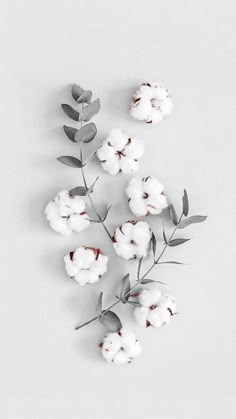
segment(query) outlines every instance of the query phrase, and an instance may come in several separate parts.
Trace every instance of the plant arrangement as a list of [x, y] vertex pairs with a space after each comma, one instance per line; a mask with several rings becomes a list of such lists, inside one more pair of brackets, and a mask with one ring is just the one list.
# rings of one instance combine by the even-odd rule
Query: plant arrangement
[[[127, 364], [140, 355], [142, 351], [140, 343], [133, 332], [123, 327], [120, 319], [113, 310], [119, 304], [133, 306], [135, 320], [141, 327], [162, 327], [176, 314], [176, 300], [166, 293], [161, 292], [157, 285], [159, 281], [150, 279], [149, 273], [160, 264], [182, 264], [177, 261], [162, 260], [169, 248], [182, 245], [191, 239], [179, 237], [180, 232], [191, 224], [203, 222], [207, 216], [189, 216], [189, 199], [185, 189], [182, 198], [182, 213], [178, 216], [173, 204], [167, 199], [163, 184], [152, 175], [142, 179], [136, 176], [129, 181], [125, 190], [129, 207], [134, 218], [119, 226], [112, 233], [107, 225], [107, 218], [111, 208], [110, 204], [104, 214], [100, 214], [93, 200], [93, 194], [98, 177], [90, 186], [86, 179], [85, 168], [94, 158], [98, 158], [103, 169], [111, 175], [124, 175], [138, 171], [139, 161], [144, 152], [144, 144], [139, 140], [130, 136], [120, 129], [113, 129], [104, 141], [95, 148], [91, 155], [86, 156], [86, 144], [94, 141], [97, 133], [96, 125], [90, 120], [100, 109], [100, 99], [92, 100], [92, 92], [74, 84], [72, 88], [72, 96], [76, 104], [76, 108], [64, 103], [62, 108], [66, 115], [79, 124], [78, 128], [65, 125], [63, 127], [65, 134], [69, 140], [78, 145], [78, 156], [61, 156], [56, 159], [61, 163], [81, 171], [83, 184], [69, 190], [61, 190], [53, 200], [49, 202], [45, 210], [46, 217], [52, 229], [63, 235], [68, 236], [74, 232], [78, 233], [87, 228], [93, 223], [99, 223], [107, 235], [117, 256], [127, 260], [137, 260], [137, 278], [132, 281], [128, 272], [119, 282], [120, 293], [108, 307], [103, 307], [103, 291], [98, 296], [96, 310], [88, 321], [77, 326], [76, 331], [96, 321], [101, 322], [108, 331], [98, 346], [105, 360], [116, 365]], [[163, 85], [156, 83], [143, 83], [133, 97], [129, 112], [134, 118], [152, 124], [159, 123], [172, 109], [172, 100]], [[81, 286], [98, 282], [107, 269], [108, 257], [98, 248], [81, 246], [64, 257], [66, 274]], [[150, 214], [159, 216], [164, 208], [168, 211], [173, 228], [171, 232], [167, 233], [163, 222], [161, 251], [157, 253], [157, 238], [146, 220]], [[143, 264], [144, 258], [150, 263], [144, 273]], [[93, 215], [89, 215], [92, 209]]]

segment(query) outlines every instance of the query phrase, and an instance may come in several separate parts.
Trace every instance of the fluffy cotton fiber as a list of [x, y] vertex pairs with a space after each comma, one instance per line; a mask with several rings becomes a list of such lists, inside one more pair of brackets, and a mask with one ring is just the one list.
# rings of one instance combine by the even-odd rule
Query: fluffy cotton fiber
[[141, 305], [140, 307], [136, 307], [134, 311], [134, 316], [136, 321], [140, 326], [145, 327], [153, 326], [154, 327], [160, 327], [167, 323], [171, 317], [176, 311], [176, 300], [172, 297], [168, 295], [163, 293], [155, 287], [151, 289], [144, 289], [140, 292], [138, 297], [138, 301]]
[[132, 98], [132, 102], [130, 106], [130, 115], [135, 119], [143, 121], [150, 124], [156, 124], [160, 123], [164, 116], [170, 114], [172, 110], [173, 104], [168, 92], [162, 84], [158, 83], [143, 83], [133, 96]]
[[134, 333], [124, 328], [123, 328], [118, 332], [110, 333], [106, 334], [103, 340], [99, 345], [103, 357], [108, 363], [112, 363], [116, 365], [120, 365], [130, 363], [137, 357], [141, 354], [142, 350], [141, 346]]
[[101, 147], [98, 149], [97, 154], [98, 158], [101, 162], [103, 169], [108, 172], [112, 175], [116, 175], [120, 172], [126, 174], [138, 170], [139, 166], [138, 159], [143, 155], [144, 151], [144, 147], [141, 141], [137, 140], [139, 139], [129, 137], [126, 133], [119, 129], [113, 129], [110, 133], [107, 139], [105, 139]]
[[88, 227], [90, 223], [89, 218], [86, 212], [86, 203], [78, 196], [70, 196], [68, 191], [64, 190], [64, 191], [59, 192], [53, 201], [50, 201], [45, 210], [46, 217], [52, 229], [59, 233], [63, 235], [68, 236], [74, 231], [79, 232], [83, 230]]
[[108, 257], [102, 254], [100, 249], [85, 247], [81, 247], [76, 250], [67, 254], [64, 258], [65, 264], [65, 268], [68, 275], [81, 285], [90, 284], [97, 282], [100, 278], [107, 270]]
[[121, 226], [116, 228], [113, 238], [113, 242], [114, 248], [117, 254], [127, 260], [134, 259], [138, 259], [142, 257], [146, 257], [150, 249], [151, 230], [147, 222], [139, 221], [129, 221]]
[[126, 189], [126, 193], [128, 197], [129, 201], [129, 206], [133, 214], [138, 217], [147, 215], [152, 214], [160, 214], [164, 208], [166, 208], [168, 205], [166, 197], [164, 193], [164, 186], [154, 177], [150, 177], [142, 178], [133, 178], [129, 183]]

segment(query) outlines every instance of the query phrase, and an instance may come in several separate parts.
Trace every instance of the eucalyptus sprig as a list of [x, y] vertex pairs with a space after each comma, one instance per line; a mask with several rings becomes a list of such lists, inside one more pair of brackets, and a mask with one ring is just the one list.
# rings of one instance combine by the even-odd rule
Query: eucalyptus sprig
[[118, 317], [111, 309], [120, 303], [126, 304], [127, 303], [137, 306], [140, 303], [130, 300], [132, 291], [136, 289], [140, 285], [144, 285], [148, 283], [154, 282], [163, 284], [163, 282], [154, 280], [147, 278], [148, 274], [152, 271], [155, 266], [162, 264], [176, 264], [181, 265], [181, 262], [171, 261], [160, 261], [168, 247], [173, 247], [181, 245], [190, 240], [191, 239], [179, 238], [173, 239], [178, 229], [182, 229], [191, 224], [203, 222], [208, 217], [204, 216], [194, 216], [182, 219], [187, 216], [189, 211], [189, 202], [186, 190], [185, 189], [182, 200], [183, 204], [182, 212], [179, 219], [172, 203], [169, 208], [171, 220], [175, 227], [169, 237], [167, 238], [163, 224], [163, 236], [164, 240], [163, 247], [157, 258], [156, 255], [157, 240], [153, 232], [151, 239], [154, 261], [148, 269], [142, 276], [141, 271], [143, 259], [142, 257], [138, 262], [137, 277], [135, 284], [131, 287], [130, 280], [130, 274], [125, 275], [121, 280], [121, 287], [120, 296], [116, 296], [116, 301], [111, 304], [108, 308], [102, 310], [101, 293], [98, 298], [100, 310], [98, 314], [86, 322], [76, 327], [75, 330], [78, 330], [91, 323], [97, 320], [104, 324], [112, 330], [117, 330], [118, 324], [122, 324], [121, 323]]
[[63, 110], [68, 117], [75, 121], [80, 122], [80, 129], [65, 125], [63, 127], [65, 133], [69, 140], [79, 144], [80, 158], [72, 156], [61, 156], [57, 158], [58, 161], [68, 166], [81, 169], [83, 182], [83, 186], [77, 186], [69, 191], [71, 196], [87, 196], [96, 215], [97, 219], [92, 221], [101, 224], [109, 238], [112, 242], [112, 237], [105, 223], [109, 211], [111, 207], [111, 203], [106, 210], [105, 216], [101, 216], [95, 205], [91, 196], [98, 178], [89, 186], [88, 185], [85, 175], [84, 167], [89, 163], [98, 151], [96, 149], [88, 158], [84, 160], [83, 155], [83, 145], [93, 141], [97, 133], [96, 125], [92, 122], [91, 122], [83, 126], [83, 122], [87, 122], [91, 120], [93, 116], [99, 112], [100, 108], [100, 102], [99, 98], [91, 102], [92, 94], [91, 90], [85, 90], [76, 84], [73, 84], [71, 93], [74, 100], [81, 105], [80, 112], [67, 104], [61, 104]]

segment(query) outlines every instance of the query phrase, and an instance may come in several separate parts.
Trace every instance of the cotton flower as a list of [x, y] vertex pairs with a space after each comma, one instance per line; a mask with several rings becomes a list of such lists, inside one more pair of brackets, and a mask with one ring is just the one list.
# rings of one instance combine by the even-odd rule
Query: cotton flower
[[130, 115], [135, 119], [143, 121], [150, 124], [156, 124], [160, 123], [164, 116], [170, 114], [172, 110], [173, 104], [168, 92], [162, 84], [158, 83], [143, 83], [133, 96], [132, 98], [132, 102], [130, 106]]
[[116, 228], [113, 238], [113, 242], [114, 248], [117, 254], [127, 260], [139, 258], [147, 256], [150, 249], [151, 230], [147, 222], [139, 221], [129, 221], [121, 226]]
[[144, 151], [144, 146], [138, 139], [129, 137], [126, 133], [119, 129], [113, 129], [110, 133], [107, 139], [105, 139], [101, 147], [98, 149], [97, 154], [98, 158], [101, 162], [103, 169], [108, 172], [112, 175], [116, 175], [120, 172], [126, 174], [138, 170], [139, 166], [138, 159], [143, 155]]
[[68, 191], [65, 190], [58, 193], [54, 200], [49, 202], [45, 210], [46, 217], [52, 229], [59, 233], [63, 235], [68, 236], [74, 231], [79, 232], [83, 230], [88, 227], [90, 223], [89, 218], [86, 212], [86, 205], [84, 201], [78, 196], [70, 196]]
[[139, 293], [138, 300], [141, 306], [135, 308], [134, 312], [134, 316], [136, 321], [140, 326], [145, 327], [153, 326], [154, 327], [160, 327], [169, 321], [170, 317], [175, 313], [176, 309], [176, 300], [170, 296], [161, 292], [161, 291], [156, 288], [150, 289], [144, 289]]
[[106, 334], [103, 340], [99, 345], [103, 358], [109, 363], [113, 363], [116, 365], [120, 365], [129, 363], [141, 354], [142, 350], [141, 346], [134, 333], [124, 328], [123, 327], [120, 331]]
[[64, 258], [65, 264], [65, 268], [68, 275], [81, 285], [90, 284], [97, 282], [100, 278], [107, 270], [108, 257], [102, 254], [101, 250], [99, 249], [87, 247], [81, 247], [76, 250], [67, 254]]
[[150, 177], [142, 178], [133, 178], [128, 184], [126, 190], [125, 190], [129, 200], [129, 205], [130, 209], [134, 215], [138, 217], [147, 215], [152, 214], [160, 214], [164, 208], [166, 208], [168, 205], [166, 197], [164, 193], [164, 186], [154, 177]]

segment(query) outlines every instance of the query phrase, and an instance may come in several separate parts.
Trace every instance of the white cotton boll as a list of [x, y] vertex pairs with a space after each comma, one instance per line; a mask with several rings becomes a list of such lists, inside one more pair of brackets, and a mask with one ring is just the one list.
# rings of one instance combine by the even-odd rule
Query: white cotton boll
[[102, 254], [100, 249], [81, 247], [75, 251], [70, 253], [64, 257], [65, 265], [65, 269], [68, 275], [81, 285], [90, 284], [97, 282], [100, 278], [107, 270], [108, 257]]
[[102, 355], [106, 361], [115, 365], [121, 365], [129, 363], [135, 358], [141, 354], [142, 350], [141, 346], [134, 333], [126, 329], [122, 328], [120, 331], [112, 333], [108, 333], [103, 340], [99, 345]]
[[150, 250], [151, 231], [149, 225], [145, 222], [139, 222], [129, 221], [116, 229], [113, 238], [113, 242], [114, 248], [117, 254], [127, 260], [132, 259], [139, 258], [147, 256], [147, 255]]
[[134, 119], [141, 120], [149, 124], [159, 124], [162, 120], [164, 116], [170, 114], [172, 110], [173, 104], [168, 92], [162, 84], [158, 83], [144, 83], [139, 89], [132, 97], [132, 102], [130, 106], [130, 114]]
[[134, 317], [136, 321], [140, 326], [145, 327], [147, 326], [147, 321], [149, 313], [149, 308], [143, 306], [141, 307], [136, 307], [134, 310]]
[[148, 320], [153, 327], [160, 327], [167, 323], [169, 320], [171, 316], [171, 314], [167, 309], [163, 309], [163, 308], [158, 307], [155, 309], [150, 311], [149, 313]]
[[138, 217], [147, 215], [152, 214], [156, 215], [161, 213], [163, 209], [167, 208], [168, 204], [167, 199], [164, 193], [164, 187], [156, 178], [152, 177], [148, 177], [142, 179], [134, 178], [130, 181], [125, 191], [129, 199], [129, 206], [132, 213]]
[[140, 326], [147, 327], [151, 326], [156, 327], [160, 327], [169, 321], [171, 317], [175, 312], [176, 308], [176, 300], [168, 295], [163, 293], [156, 287], [152, 286], [151, 288], [145, 288], [139, 293], [138, 297], [138, 301], [141, 306], [135, 308], [134, 313], [134, 317], [136, 321]]
[[138, 170], [139, 166], [138, 159], [142, 156], [144, 151], [144, 147], [142, 143], [135, 138], [131, 138], [125, 133], [119, 129], [112, 130], [107, 139], [105, 139], [102, 145], [97, 152], [97, 156], [101, 163], [103, 169], [112, 175], [115, 175], [119, 173], [127, 174], [134, 171]]
[[88, 227], [90, 223], [89, 218], [86, 212], [86, 205], [84, 201], [80, 197], [76, 196], [70, 196], [68, 191], [61, 191], [57, 195], [53, 201], [50, 201], [45, 210], [46, 217], [52, 229], [61, 234], [68, 236], [74, 231], [78, 232], [83, 230]]

